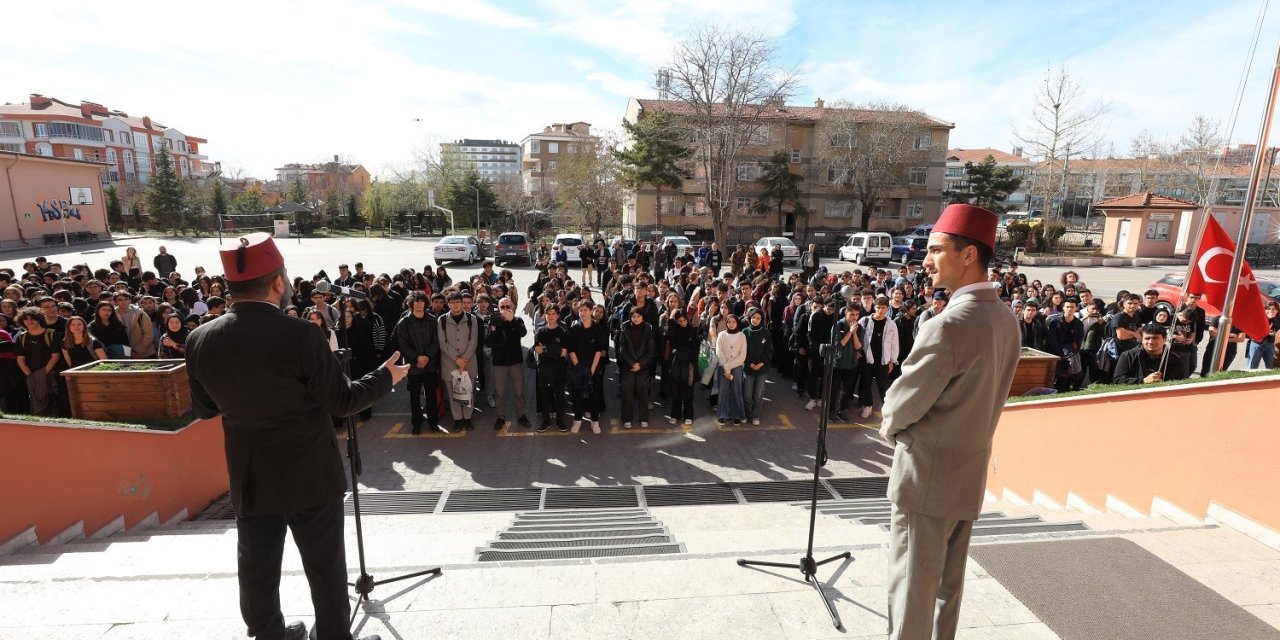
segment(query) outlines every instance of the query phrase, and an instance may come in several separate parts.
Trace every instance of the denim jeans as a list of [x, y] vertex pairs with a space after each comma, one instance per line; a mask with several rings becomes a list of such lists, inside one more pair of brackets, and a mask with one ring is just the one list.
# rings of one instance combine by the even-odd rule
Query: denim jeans
[[1256, 343], [1251, 340], [1248, 344], [1248, 368], [1252, 370], [1262, 368], [1270, 369], [1274, 367], [1274, 362], [1276, 347], [1275, 343], [1269, 338], [1261, 343]]
[[757, 374], [745, 374], [743, 384], [743, 401], [746, 419], [759, 419], [760, 415], [766, 381], [765, 370]]
[[725, 378], [722, 367], [715, 374], [719, 382], [720, 388], [718, 407], [718, 417], [724, 419], [742, 420], [746, 417], [743, 402], [743, 368], [739, 366], [731, 370], [732, 380]]

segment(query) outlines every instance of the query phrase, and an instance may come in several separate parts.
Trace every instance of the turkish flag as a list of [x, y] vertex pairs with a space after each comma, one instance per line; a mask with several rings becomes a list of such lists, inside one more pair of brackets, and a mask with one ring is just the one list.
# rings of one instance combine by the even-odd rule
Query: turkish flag
[[[1185, 291], [1203, 295], [1207, 303], [1224, 310], [1230, 271], [1236, 248], [1234, 242], [1214, 218], [1210, 216], [1207, 221], [1199, 249], [1192, 262]], [[1265, 313], [1260, 292], [1251, 269], [1247, 262], [1243, 261], [1234, 305], [1232, 309], [1232, 324], [1254, 340], [1262, 341], [1269, 332], [1269, 321]]]

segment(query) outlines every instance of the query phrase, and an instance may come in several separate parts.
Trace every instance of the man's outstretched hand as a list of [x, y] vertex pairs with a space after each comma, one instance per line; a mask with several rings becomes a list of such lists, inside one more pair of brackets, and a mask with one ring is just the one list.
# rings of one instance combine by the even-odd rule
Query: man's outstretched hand
[[401, 365], [397, 363], [400, 359], [400, 352], [396, 351], [390, 356], [384, 364], [384, 367], [391, 373], [393, 386], [397, 384], [406, 376], [410, 366], [409, 364]]

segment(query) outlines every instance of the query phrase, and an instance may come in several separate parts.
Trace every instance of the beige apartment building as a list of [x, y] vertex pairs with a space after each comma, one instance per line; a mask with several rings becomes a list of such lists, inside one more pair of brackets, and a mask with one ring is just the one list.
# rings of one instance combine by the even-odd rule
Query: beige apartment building
[[556, 123], [545, 127], [543, 131], [526, 136], [521, 142], [522, 160], [522, 168], [521, 175], [525, 193], [530, 195], [554, 191], [555, 184], [552, 175], [564, 155], [574, 153], [598, 142], [598, 138], [590, 134], [591, 124], [584, 122]]
[[[820, 145], [829, 143], [827, 136], [819, 134], [822, 119], [838, 112], [819, 99], [813, 106], [778, 105], [763, 117], [767, 120], [737, 169], [739, 192], [735, 215], [731, 217], [729, 243], [752, 243], [760, 237], [779, 235], [792, 238], [797, 244], [839, 245], [849, 233], [862, 230], [859, 204], [840, 184], [839, 171], [826, 167]], [[893, 232], [936, 221], [941, 211], [949, 134], [955, 123], [925, 115], [921, 123], [924, 132], [916, 136], [913, 148], [918, 151], [918, 166], [910, 167], [904, 183], [887, 188], [869, 222], [870, 230], [887, 230]], [[683, 235], [698, 239], [711, 239], [712, 228], [697, 171], [678, 191], [663, 189], [659, 208], [657, 189], [647, 186], [627, 194], [623, 208], [623, 232], [641, 239], [666, 235]], [[787, 151], [792, 172], [806, 177], [800, 184], [801, 201], [808, 214], [757, 212], [752, 207], [762, 192], [761, 163], [778, 149]], [[625, 118], [636, 123], [648, 110], [661, 110], [680, 114], [683, 104], [675, 101], [630, 98]], [[874, 127], [878, 111], [840, 111], [842, 118], [852, 115], [859, 127]]]

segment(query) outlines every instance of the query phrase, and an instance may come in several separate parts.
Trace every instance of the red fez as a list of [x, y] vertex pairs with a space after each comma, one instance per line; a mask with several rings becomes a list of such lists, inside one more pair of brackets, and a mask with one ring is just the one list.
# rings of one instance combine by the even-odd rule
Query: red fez
[[951, 204], [945, 208], [937, 222], [931, 231], [952, 234], [970, 239], [994, 249], [998, 219], [997, 214], [982, 208], [966, 204]]
[[220, 253], [225, 279], [232, 282], [246, 281], [264, 276], [283, 266], [285, 260], [268, 233], [259, 232], [240, 237], [236, 246], [220, 248]]

